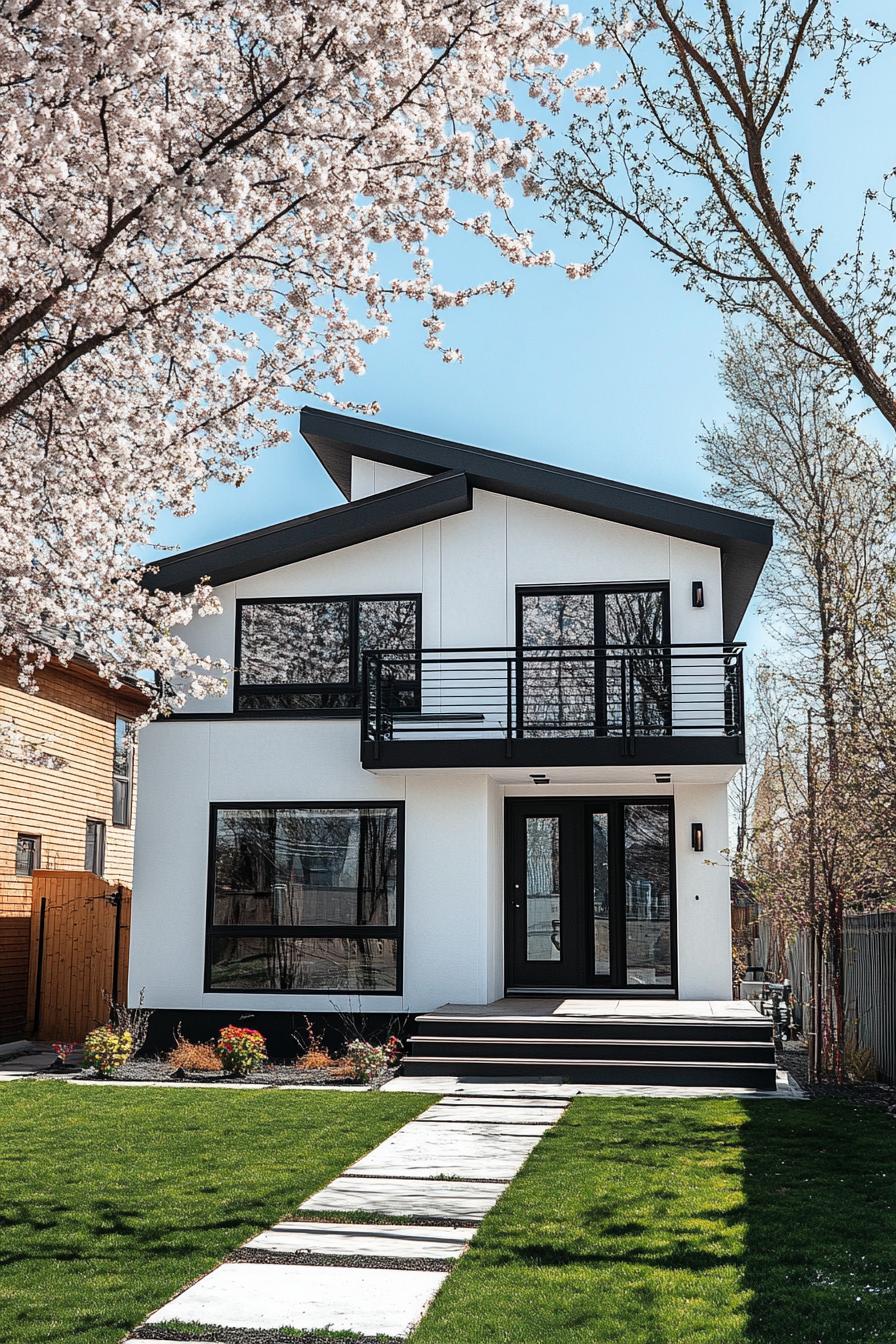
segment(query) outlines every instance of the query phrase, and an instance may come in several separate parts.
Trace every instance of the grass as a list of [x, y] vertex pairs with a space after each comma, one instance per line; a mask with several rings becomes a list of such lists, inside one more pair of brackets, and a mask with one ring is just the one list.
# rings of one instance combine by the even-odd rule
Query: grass
[[75, 1344], [115, 1344], [150, 1312], [252, 1235], [296, 1209], [303, 1199], [431, 1103], [429, 1097], [407, 1094], [128, 1088], [82, 1088], [49, 1081], [0, 1085], [0, 1339], [22, 1344], [52, 1340]]
[[541, 1344], [554, 1338], [570, 1344], [838, 1344], [896, 1340], [896, 1128], [885, 1114], [837, 1100], [803, 1103], [581, 1099], [545, 1138], [491, 1214], [412, 1338], [414, 1344]]

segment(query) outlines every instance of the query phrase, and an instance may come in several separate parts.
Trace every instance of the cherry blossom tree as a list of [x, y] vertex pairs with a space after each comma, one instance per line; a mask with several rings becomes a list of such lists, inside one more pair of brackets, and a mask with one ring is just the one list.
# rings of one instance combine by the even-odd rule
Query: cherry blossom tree
[[[437, 283], [426, 242], [456, 226], [483, 236], [509, 261], [529, 266], [554, 263], [511, 225], [509, 185], [528, 169], [545, 129], [535, 114], [556, 112], [565, 91], [596, 67], [565, 73], [565, 45], [592, 40], [578, 18], [547, 0], [308, 0], [143, 0], [0, 0], [0, 72], [5, 96], [0, 158], [0, 655], [17, 657], [26, 689], [51, 653], [66, 661], [78, 648], [110, 682], [147, 674], [148, 713], [222, 689], [226, 668], [191, 654], [177, 630], [216, 604], [206, 585], [185, 596], [147, 590], [138, 551], [149, 543], [160, 510], [190, 513], [196, 491], [214, 480], [241, 483], [253, 455], [286, 437], [282, 417], [292, 393], [324, 395], [364, 369], [364, 348], [386, 335], [396, 299], [424, 305], [425, 344], [452, 361], [459, 352], [442, 345], [444, 311], [513, 286], [489, 280], [452, 292]], [[456, 213], [462, 192], [483, 201], [473, 218]], [[385, 273], [381, 250], [388, 245], [395, 276]]]

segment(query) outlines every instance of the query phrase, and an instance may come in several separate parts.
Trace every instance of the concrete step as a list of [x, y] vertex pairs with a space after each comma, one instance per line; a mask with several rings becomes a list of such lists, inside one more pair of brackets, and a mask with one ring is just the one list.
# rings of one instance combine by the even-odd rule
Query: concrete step
[[706, 1019], [599, 1016], [576, 1017], [569, 1015], [478, 1015], [428, 1013], [415, 1016], [413, 1027], [416, 1036], [476, 1036], [563, 1039], [569, 1037], [599, 1040], [635, 1040], [648, 1038], [654, 1040], [722, 1042], [769, 1042], [772, 1037], [771, 1020], [749, 1019], [742, 1022], [730, 1019]]
[[717, 1061], [651, 1059], [647, 1060], [589, 1059], [505, 1055], [486, 1058], [472, 1054], [447, 1056], [412, 1054], [403, 1060], [402, 1073], [409, 1077], [436, 1076], [506, 1078], [545, 1077], [560, 1078], [574, 1082], [677, 1086], [735, 1087], [775, 1091], [776, 1073], [774, 1061], [767, 1063], [736, 1063]]
[[745, 1063], [773, 1064], [775, 1058], [773, 1041], [699, 1041], [656, 1039], [647, 1034], [642, 1039], [584, 1038], [570, 1031], [563, 1037], [544, 1037], [489, 1035], [413, 1035], [407, 1042], [410, 1057], [420, 1055], [446, 1057], [459, 1056], [486, 1058], [528, 1058], [544, 1060], [560, 1056], [568, 1060], [619, 1060], [625, 1062], [659, 1059], [665, 1061]]

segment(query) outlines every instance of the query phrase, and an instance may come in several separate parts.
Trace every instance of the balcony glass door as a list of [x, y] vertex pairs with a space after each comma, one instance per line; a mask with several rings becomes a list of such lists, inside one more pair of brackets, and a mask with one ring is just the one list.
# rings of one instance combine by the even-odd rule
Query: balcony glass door
[[669, 990], [673, 985], [673, 876], [671, 799], [508, 799], [507, 810], [508, 853], [506, 923], [507, 986], [514, 987]]
[[560, 589], [518, 589], [517, 645], [521, 661], [517, 692], [518, 736], [567, 738], [600, 735], [621, 735], [626, 723], [642, 735], [668, 732], [671, 714], [668, 660], [660, 651], [668, 642], [668, 586], [656, 585], [614, 587], [598, 585]]

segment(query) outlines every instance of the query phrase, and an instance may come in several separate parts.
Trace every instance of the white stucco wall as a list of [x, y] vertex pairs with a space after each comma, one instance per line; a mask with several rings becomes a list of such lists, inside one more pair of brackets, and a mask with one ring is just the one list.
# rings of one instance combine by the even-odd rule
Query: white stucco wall
[[[728, 859], [728, 815], [726, 786], [717, 783], [706, 785], [680, 783], [674, 786], [675, 812], [678, 926], [679, 997], [689, 999], [731, 998], [732, 990], [731, 955], [730, 874]], [[698, 854], [691, 849], [691, 823], [701, 821], [704, 828], [704, 851]]]
[[[132, 1000], [143, 987], [151, 1007], [327, 1011], [331, 996], [203, 994], [209, 807], [212, 802], [299, 802], [403, 800], [406, 807], [404, 989], [401, 997], [331, 998], [338, 1006], [380, 1012], [429, 1009], [447, 1000], [484, 1003], [503, 993], [503, 814], [507, 781], [461, 770], [386, 777], [360, 769], [358, 720], [241, 720], [214, 718], [155, 724], [141, 734], [141, 784], [137, 818], [130, 985]], [[651, 581], [669, 582], [672, 642], [714, 642], [722, 638], [719, 552], [714, 548], [477, 490], [471, 511], [219, 587], [222, 615], [196, 620], [186, 632], [197, 651], [233, 660], [237, 598], [422, 592], [424, 644], [429, 647], [510, 645], [515, 640], [515, 592], [517, 585]], [[683, 997], [728, 997], [730, 990], [728, 872], [720, 852], [727, 847], [725, 783], [682, 783], [673, 784], [676, 809], [680, 992]], [[354, 460], [354, 496], [403, 484], [415, 474]], [[565, 792], [650, 793], [617, 766], [567, 786]], [[690, 823], [702, 819], [708, 840], [702, 857], [690, 851]], [[215, 715], [232, 709], [229, 697], [186, 707]], [[693, 579], [703, 581], [707, 605], [697, 611], [690, 605]]]
[[[141, 737], [141, 766], [152, 782], [142, 801], [136, 840], [129, 993], [134, 1002], [143, 988], [148, 1006], [155, 1008], [241, 1010], [250, 1002], [254, 1010], [328, 1011], [335, 1006], [374, 1012], [438, 1006], [445, 1001], [482, 1002], [495, 995], [495, 884], [498, 880], [489, 840], [499, 821], [486, 777], [446, 772], [431, 775], [381, 776], [362, 770], [358, 760], [358, 722], [197, 720], [153, 725]], [[405, 806], [404, 993], [396, 996], [205, 994], [203, 987], [210, 803], [310, 802], [402, 802]]]

